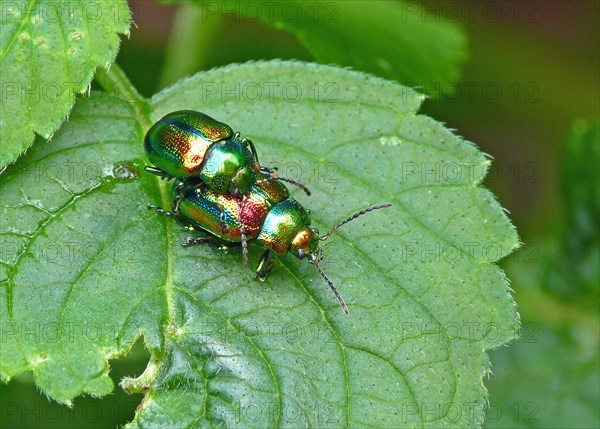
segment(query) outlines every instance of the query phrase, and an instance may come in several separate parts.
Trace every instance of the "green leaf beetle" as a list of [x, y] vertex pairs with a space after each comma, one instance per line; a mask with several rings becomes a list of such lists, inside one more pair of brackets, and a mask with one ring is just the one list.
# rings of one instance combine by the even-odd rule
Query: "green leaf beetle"
[[388, 203], [380, 204], [359, 211], [338, 224], [323, 236], [319, 236], [319, 231], [311, 225], [309, 211], [289, 195], [288, 189], [281, 183], [258, 172], [256, 181], [244, 196], [241, 203], [232, 193], [220, 194], [212, 190], [203, 181], [191, 179], [183, 180], [176, 180], [173, 186], [173, 204], [171, 212], [155, 206], [148, 206], [156, 211], [174, 219], [188, 230], [198, 232], [201, 236], [188, 239], [184, 246], [207, 244], [219, 247], [227, 247], [233, 245], [241, 245], [245, 256], [247, 251], [247, 241], [256, 241], [266, 249], [258, 263], [255, 279], [264, 281], [273, 267], [270, 254], [284, 255], [290, 253], [300, 259], [307, 259], [318, 271], [325, 280], [337, 298], [344, 312], [348, 314], [348, 307], [332, 282], [321, 268], [320, 261], [325, 257], [320, 243], [328, 239], [331, 234], [340, 227], [366, 213], [392, 206]]
[[153, 165], [145, 167], [147, 171], [166, 179], [176, 178], [181, 179], [197, 178], [204, 182], [211, 190], [219, 194], [229, 193], [239, 199], [250, 190], [256, 181], [256, 175], [260, 172], [262, 176], [288, 182], [300, 187], [310, 196], [310, 191], [303, 185], [293, 180], [278, 176], [274, 169], [260, 167], [256, 150], [252, 141], [242, 137], [228, 125], [218, 121], [203, 113], [190, 110], [182, 110], [169, 113], [154, 124], [147, 133], [144, 140], [144, 147], [148, 158]]

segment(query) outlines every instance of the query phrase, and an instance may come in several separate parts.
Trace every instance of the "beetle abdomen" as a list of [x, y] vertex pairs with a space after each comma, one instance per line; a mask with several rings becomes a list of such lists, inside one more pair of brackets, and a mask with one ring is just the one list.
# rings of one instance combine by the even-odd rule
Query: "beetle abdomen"
[[204, 162], [209, 148], [213, 143], [230, 139], [233, 135], [232, 129], [227, 125], [217, 121], [203, 113], [192, 111], [177, 111], [168, 114], [154, 124], [145, 136], [144, 145], [149, 160], [158, 168], [164, 171], [173, 177], [188, 178], [198, 173]]

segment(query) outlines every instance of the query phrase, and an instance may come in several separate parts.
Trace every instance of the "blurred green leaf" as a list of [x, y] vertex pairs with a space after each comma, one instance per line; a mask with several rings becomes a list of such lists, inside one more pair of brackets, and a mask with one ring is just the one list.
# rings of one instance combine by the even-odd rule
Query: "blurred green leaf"
[[491, 352], [494, 373], [499, 374], [497, 378], [490, 381], [490, 403], [485, 428], [590, 428], [599, 426], [598, 410], [600, 399], [598, 394], [600, 379], [599, 369], [600, 365], [597, 355], [598, 341], [597, 332], [581, 331], [577, 324], [563, 327], [560, 332], [545, 324], [524, 319], [524, 334], [528, 337], [506, 349], [495, 350]]
[[[204, 20], [203, 25], [212, 20], [223, 21], [233, 13], [250, 20], [257, 21], [292, 34], [311, 52], [317, 61], [328, 64], [332, 63], [368, 72], [412, 86], [440, 87], [459, 78], [462, 64], [467, 60], [467, 43], [466, 36], [458, 25], [445, 22], [439, 17], [429, 13], [420, 4], [404, 1], [375, 0], [363, 1], [319, 1], [303, 2], [241, 1], [206, 2], [195, 0], [187, 0], [202, 9]], [[176, 3], [182, 0], [169, 0], [165, 3]]]
[[[523, 254], [516, 254], [514, 260], [506, 268], [516, 290], [522, 321], [522, 329], [519, 341], [507, 348], [501, 348], [490, 353], [494, 375], [489, 382], [490, 402], [484, 428], [587, 428], [600, 426], [598, 410], [600, 406], [600, 360], [598, 352], [600, 345], [600, 321], [596, 308], [586, 311], [580, 304], [569, 302], [548, 294], [540, 280], [545, 276], [545, 265], [556, 256], [552, 244], [544, 240], [538, 242], [533, 253], [525, 246]], [[572, 270], [577, 271], [580, 267], [574, 266]], [[589, 294], [588, 299], [595, 299]]]
[[73, 105], [76, 93], [84, 92], [92, 80], [94, 71], [99, 64], [107, 68], [115, 59], [119, 45], [118, 33], [129, 34], [130, 14], [126, 0], [81, 1], [31, 0], [17, 0], [2, 3], [2, 23], [0, 27], [0, 60], [2, 95], [2, 108], [0, 112], [0, 139], [2, 146], [0, 157], [0, 168], [11, 162], [32, 144], [35, 132], [48, 140], [65, 119]]
[[[479, 150], [430, 118], [415, 114], [423, 97], [396, 83], [339, 68], [295, 62], [274, 61], [231, 66], [199, 74], [156, 95], [150, 102], [152, 121], [175, 109], [198, 109], [227, 122], [255, 142], [264, 165], [276, 164], [313, 188], [309, 203], [316, 225], [324, 230], [357, 209], [376, 202], [391, 201], [395, 206], [338, 232], [328, 243], [324, 267], [346, 298], [351, 314], [347, 318], [313, 266], [289, 257], [277, 258], [278, 266], [264, 285], [255, 283], [236, 252], [225, 254], [209, 248], [181, 248], [186, 232], [174, 222], [145, 209], [148, 202], [170, 207], [168, 184], [142, 171], [142, 135], [148, 121], [144, 106], [134, 108], [106, 94], [81, 99], [51, 145], [39, 143], [0, 176], [2, 223], [0, 235], [2, 253], [2, 350], [0, 370], [4, 380], [31, 369], [42, 392], [65, 403], [78, 394], [104, 395], [112, 391], [108, 360], [126, 354], [137, 337], [143, 336], [152, 357], [143, 375], [122, 381], [126, 390], [146, 393], [132, 426], [180, 427], [189, 425], [264, 426], [477, 426], [482, 420], [487, 395], [480, 378], [489, 371], [486, 351], [512, 340], [517, 316], [503, 272], [493, 263], [516, 248], [517, 234], [493, 196], [480, 186], [490, 163]], [[259, 249], [252, 247], [251, 256], [256, 259]]]
[[199, 70], [206, 68], [205, 64], [207, 53], [213, 50], [220, 42], [217, 37], [222, 24], [217, 20], [207, 18], [203, 9], [195, 7], [190, 2], [185, 2], [176, 10], [172, 31], [165, 54], [165, 59], [161, 74], [159, 85], [161, 88], [169, 85], [186, 76], [193, 74]]
[[562, 185], [565, 215], [561, 235], [550, 229], [545, 237], [529, 240], [522, 252], [516, 253], [506, 268], [514, 284], [523, 320], [523, 329], [520, 341], [509, 348], [493, 351], [491, 355], [494, 372], [499, 375], [490, 382], [490, 404], [485, 426], [489, 428], [529, 427], [534, 428], [587, 428], [600, 426], [600, 355], [600, 319], [598, 313], [600, 278], [600, 202], [598, 185], [600, 158], [600, 124], [590, 124], [584, 121], [575, 121], [564, 143]]
[[561, 296], [573, 298], [584, 296], [592, 308], [598, 308], [600, 297], [600, 185], [600, 123], [592, 125], [584, 121], [577, 121], [572, 127], [565, 141], [563, 152], [563, 163], [562, 186], [565, 213], [561, 247], [554, 260], [550, 262], [545, 287]]

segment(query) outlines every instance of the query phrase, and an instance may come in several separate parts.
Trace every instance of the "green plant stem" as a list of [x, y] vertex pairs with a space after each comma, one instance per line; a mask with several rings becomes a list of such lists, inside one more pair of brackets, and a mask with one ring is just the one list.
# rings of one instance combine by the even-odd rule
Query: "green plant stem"
[[[98, 68], [95, 78], [105, 91], [129, 103], [136, 114], [142, 137], [152, 125], [150, 117], [150, 104], [137, 90], [125, 73], [116, 63], [113, 63], [109, 69]], [[164, 181], [156, 177], [158, 187], [160, 191], [162, 204], [167, 207], [171, 204], [170, 193], [167, 189]]]
[[159, 88], [163, 88], [173, 83], [183, 77], [192, 74], [206, 66], [206, 54], [212, 46], [221, 25], [218, 15], [207, 15], [205, 10], [185, 1], [177, 10], [172, 31], [166, 51], [164, 64], [159, 81]]
[[129, 103], [134, 110], [144, 133], [149, 129], [152, 124], [150, 117], [150, 108], [147, 100], [142, 97], [125, 73], [115, 62], [107, 70], [100, 67], [97, 69], [95, 78], [105, 91]]

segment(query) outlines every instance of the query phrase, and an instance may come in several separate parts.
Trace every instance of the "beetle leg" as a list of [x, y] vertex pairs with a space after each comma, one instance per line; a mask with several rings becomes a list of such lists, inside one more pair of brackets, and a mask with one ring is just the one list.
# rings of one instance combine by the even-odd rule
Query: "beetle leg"
[[154, 210], [157, 214], [162, 214], [166, 216], [167, 217], [174, 218], [177, 216], [172, 212], [170, 212], [165, 210], [160, 207], [153, 205], [148, 205], [148, 209]]
[[177, 214], [163, 209], [160, 207], [153, 205], [148, 205], [148, 209], [154, 210], [157, 214], [161, 214], [169, 218], [173, 219], [179, 224], [188, 229], [188, 225], [187, 225], [181, 220]]
[[271, 249], [267, 249], [263, 254], [260, 259], [256, 270], [256, 274], [254, 278], [256, 280], [264, 281], [274, 266], [274, 262], [271, 259]]
[[180, 214], [179, 213], [179, 207], [182, 200], [184, 199], [185, 195], [184, 193], [178, 193], [174, 199], [172, 206], [172, 212], [176, 215]]
[[207, 237], [188, 237], [186, 242], [181, 243], [182, 248], [183, 247], [187, 247], [196, 245], [207, 244], [216, 244], [215, 241]]
[[220, 211], [220, 216], [221, 226], [220, 224], [222, 234], [225, 234], [226, 230], [227, 232], [226, 218], [226, 214], [223, 208], [219, 205], [217, 205], [217, 207]]
[[151, 166], [145, 166], [145, 171], [146, 171], [157, 176], [162, 178], [163, 179], [170, 180], [175, 178], [164, 171], [158, 168]]
[[229, 250], [229, 248], [236, 247], [240, 245], [240, 243], [231, 242], [233, 243], [226, 243], [210, 236], [205, 237], [188, 237], [187, 242], [181, 243], [182, 247], [189, 247], [197, 245], [201, 245], [206, 244], [214, 248], [225, 251]]
[[245, 200], [245, 196], [243, 196], [238, 200], [239, 206], [239, 220], [238, 218], [240, 232], [242, 249], [243, 261], [244, 266], [247, 267], [248, 265], [248, 250], [247, 239], [244, 228], [242, 218], [243, 211]]
[[189, 247], [197, 245], [207, 245], [213, 248], [226, 252], [228, 251], [230, 247], [236, 247], [242, 244], [241, 243], [231, 242], [232, 243], [221, 240], [217, 237], [203, 231], [199, 231], [202, 235], [199, 237], [188, 237], [186, 242], [181, 243], [181, 247]]
[[187, 229], [193, 231], [197, 230], [192, 224], [186, 221], [178, 215], [178, 212], [173, 212], [167, 211], [158, 206], [152, 205], [148, 205], [148, 209], [154, 210], [157, 214], [161, 214], [167, 217], [175, 220], [178, 224]]
[[197, 245], [202, 245], [206, 244], [212, 247], [220, 249], [225, 251], [232, 247], [239, 245], [239, 243], [227, 243], [227, 244], [218, 238], [209, 234], [206, 234], [199, 237], [188, 237], [184, 243], [180, 243], [182, 247], [189, 247]]
[[252, 154], [256, 168], [260, 168], [257, 152], [253, 143], [250, 139], [244, 138], [242, 138], [241, 143], [247, 146], [250, 150]]

